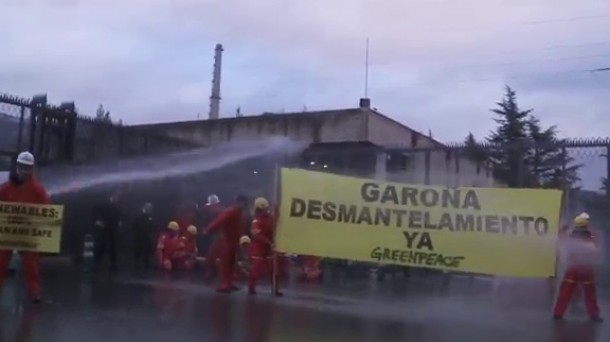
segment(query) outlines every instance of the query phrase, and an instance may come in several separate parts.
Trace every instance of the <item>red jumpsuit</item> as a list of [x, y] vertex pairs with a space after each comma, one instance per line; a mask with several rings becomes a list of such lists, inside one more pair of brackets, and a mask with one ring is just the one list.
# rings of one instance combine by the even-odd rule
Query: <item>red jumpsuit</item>
[[320, 264], [321, 258], [314, 256], [301, 256], [302, 262], [302, 267], [300, 277], [303, 280], [309, 281], [310, 280], [319, 280], [322, 274], [322, 272], [320, 268]]
[[250, 259], [249, 254], [250, 244], [241, 244], [238, 254], [238, 268], [236, 272], [235, 279], [242, 280], [242, 279], [247, 281], [250, 273], [251, 267]]
[[598, 254], [595, 238], [591, 235], [589, 239], [576, 238], [571, 236], [566, 243], [566, 250], [568, 266], [561, 285], [554, 310], [554, 317], [561, 318], [565, 313], [578, 283], [582, 285], [587, 312], [592, 319], [599, 319], [600, 311], [597, 302], [597, 298], [595, 280], [595, 260], [597, 252]]
[[[221, 240], [222, 236], [205, 236], [199, 239], [201, 239], [199, 247], [201, 253], [205, 255], [204, 269], [207, 275], [211, 277], [217, 270], [217, 263], [220, 257], [219, 253], [221, 246]], [[223, 210], [223, 207], [217, 203], [215, 204], [207, 204], [201, 208], [201, 214], [203, 221], [203, 225], [205, 226], [213, 221]]]
[[208, 249], [205, 255], [205, 267], [206, 275], [212, 278], [217, 271], [218, 273], [220, 259], [222, 255], [221, 256], [223, 244], [222, 240], [223, 238], [222, 234], [221, 236], [216, 236], [214, 240]]
[[[35, 204], [47, 204], [51, 202], [43, 186], [34, 178], [32, 177], [20, 184], [13, 181], [9, 181], [3, 184], [0, 188], [0, 201], [7, 202], [15, 202]], [[21, 251], [26, 287], [30, 295], [34, 298], [39, 298], [41, 293], [39, 257], [39, 252]], [[5, 279], [12, 254], [12, 250], [0, 249], [0, 289]]]
[[180, 237], [177, 233], [170, 231], [171, 232], [161, 233], [159, 236], [157, 244], [156, 253], [157, 261], [162, 270], [169, 272], [173, 269], [175, 256], [178, 251]]
[[272, 246], [274, 237], [274, 221], [272, 215], [267, 212], [256, 213], [253, 221], [251, 230], [252, 234], [252, 241], [249, 247], [249, 251], [251, 268], [248, 279], [248, 285], [250, 293], [255, 293], [255, 288], [257, 283], [266, 272], [270, 276], [271, 280], [276, 286], [275, 291], [277, 291], [277, 270], [274, 264], [278, 260], [274, 260], [274, 251]]
[[196, 262], [197, 252], [198, 254], [196, 243], [196, 236], [190, 234], [186, 234], [188, 235], [180, 237], [177, 246], [176, 252], [174, 255], [174, 259], [173, 261], [180, 270], [187, 271], [191, 271], [194, 267]]
[[220, 229], [223, 237], [219, 240], [221, 244], [220, 249], [220, 283], [218, 289], [219, 292], [229, 292], [236, 289], [234, 282], [234, 278], [237, 264], [237, 255], [239, 247], [239, 240], [245, 230], [244, 227], [245, 225], [242, 208], [238, 206], [234, 206], [225, 210], [210, 223], [206, 230], [206, 234], [212, 234]]

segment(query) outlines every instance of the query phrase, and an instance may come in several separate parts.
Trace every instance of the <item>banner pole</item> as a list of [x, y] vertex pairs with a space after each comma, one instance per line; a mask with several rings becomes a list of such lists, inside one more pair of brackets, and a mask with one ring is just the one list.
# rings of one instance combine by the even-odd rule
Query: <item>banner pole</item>
[[275, 218], [274, 220], [273, 243], [274, 243], [272, 251], [272, 296], [274, 296], [278, 290], [277, 278], [278, 274], [277, 266], [277, 252], [275, 246], [277, 230], [277, 225], [280, 212], [279, 200], [280, 200], [279, 190], [280, 186], [280, 178], [279, 165], [276, 163], [274, 167], [273, 185], [272, 202], [274, 206], [274, 214]]

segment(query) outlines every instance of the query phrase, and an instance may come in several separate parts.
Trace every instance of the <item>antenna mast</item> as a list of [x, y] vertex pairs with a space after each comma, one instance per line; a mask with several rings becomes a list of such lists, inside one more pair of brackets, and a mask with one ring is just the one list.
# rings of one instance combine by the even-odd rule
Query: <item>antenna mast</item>
[[365, 63], [365, 71], [364, 90], [364, 98], [368, 98], [368, 94], [369, 70], [369, 38], [367, 38], [366, 41]]

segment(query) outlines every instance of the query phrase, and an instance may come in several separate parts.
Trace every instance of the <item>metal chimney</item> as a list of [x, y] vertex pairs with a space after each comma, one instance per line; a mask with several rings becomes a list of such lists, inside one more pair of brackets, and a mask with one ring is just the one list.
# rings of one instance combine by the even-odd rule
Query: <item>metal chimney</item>
[[210, 104], [209, 119], [219, 119], [220, 99], [221, 72], [222, 64], [222, 56], [223, 48], [221, 44], [217, 44], [215, 48], [214, 67], [213, 72], [212, 89], [210, 99]]

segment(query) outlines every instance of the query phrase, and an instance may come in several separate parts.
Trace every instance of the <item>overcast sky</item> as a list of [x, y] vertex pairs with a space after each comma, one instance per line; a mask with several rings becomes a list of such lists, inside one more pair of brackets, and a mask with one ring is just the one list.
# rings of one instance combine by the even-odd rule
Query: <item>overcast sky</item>
[[503, 96], [503, 85], [508, 84], [517, 89], [522, 107], [532, 107], [545, 125], [557, 124], [563, 136], [578, 137], [608, 136], [610, 129], [610, 73], [591, 73], [586, 70], [610, 67], [610, 0], [315, 0], [301, 1], [271, 0], [22, 0], [18, 1], [0, 0], [0, 91], [28, 97], [37, 92], [48, 92], [51, 101], [74, 100], [81, 112], [93, 114], [98, 104], [103, 103], [115, 117], [129, 123], [194, 119], [208, 112], [214, 44], [224, 44], [221, 116], [232, 116], [239, 105], [246, 115], [272, 111], [355, 107], [363, 94], [365, 42], [370, 37], [370, 92], [374, 108], [424, 133], [431, 129], [435, 137], [443, 141], [459, 141], [470, 131], [481, 138], [494, 126], [489, 109]]

